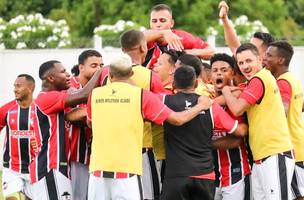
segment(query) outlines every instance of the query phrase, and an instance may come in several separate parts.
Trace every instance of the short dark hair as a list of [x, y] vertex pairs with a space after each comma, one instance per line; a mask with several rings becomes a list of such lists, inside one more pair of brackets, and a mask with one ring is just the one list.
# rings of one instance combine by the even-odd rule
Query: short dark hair
[[165, 10], [169, 11], [172, 16], [172, 10], [168, 5], [164, 4], [158, 4], [154, 6], [153, 6], [150, 12], [151, 13], [153, 11], [158, 11]]
[[175, 50], [174, 49], [171, 49], [163, 51], [163, 54], [168, 54], [170, 56], [169, 60], [170, 64], [175, 65], [176, 62], [179, 57], [179, 53]]
[[121, 48], [123, 49], [130, 50], [134, 48], [139, 45], [140, 45], [141, 41], [145, 40], [144, 39], [144, 34], [140, 31], [138, 31], [133, 29], [125, 32], [120, 36], [120, 40]]
[[195, 71], [197, 77], [199, 76], [201, 72], [202, 62], [198, 57], [190, 54], [185, 54], [181, 55], [178, 59], [178, 61], [179, 59], [182, 65], [187, 65], [193, 67]]
[[263, 32], [255, 32], [253, 36], [255, 38], [259, 39], [263, 41], [263, 45], [267, 46], [267, 48], [270, 44], [271, 43], [275, 41], [274, 37], [271, 34]]
[[78, 60], [78, 64], [84, 64], [85, 60], [89, 57], [95, 56], [96, 57], [102, 57], [102, 56], [98, 51], [94, 50], [86, 50], [84, 51], [79, 55]]
[[232, 57], [227, 54], [223, 53], [217, 53], [213, 55], [210, 60], [211, 68], [213, 64], [213, 63], [217, 61], [223, 61], [229, 64], [232, 69], [236, 68], [235, 67], [235, 61]]
[[236, 53], [237, 54], [238, 54], [244, 51], [249, 50], [254, 54], [257, 56], [259, 56], [259, 54], [258, 50], [256, 46], [250, 43], [245, 43], [243, 44], [239, 47], [237, 48]]
[[178, 68], [177, 68], [174, 74], [174, 86], [178, 89], [186, 89], [194, 85], [196, 78], [196, 76], [195, 71], [193, 67], [186, 65], [184, 65]]
[[58, 63], [60, 63], [60, 61], [55, 60], [51, 60], [46, 62], [45, 62], [42, 64], [41, 65], [39, 69], [39, 77], [42, 81], [43, 80], [45, 79], [45, 75], [49, 70], [53, 69], [55, 64]]
[[205, 62], [202, 62], [203, 69], [205, 70], [208, 69], [206, 70], [211, 70], [211, 65]]
[[284, 64], [287, 66], [289, 66], [289, 64], [294, 53], [294, 51], [292, 45], [291, 45], [286, 41], [280, 40], [282, 41], [277, 41], [270, 44], [269, 46], [276, 47], [280, 56], [284, 58], [285, 60]]
[[28, 81], [33, 83], [34, 84], [35, 84], [35, 80], [34, 79], [31, 75], [27, 74], [19, 74], [17, 77], [17, 78], [22, 77], [23, 77]]
[[71, 70], [71, 72], [73, 75], [74, 76], [78, 76], [80, 74], [79, 65], [77, 64], [78, 65], [74, 65]]

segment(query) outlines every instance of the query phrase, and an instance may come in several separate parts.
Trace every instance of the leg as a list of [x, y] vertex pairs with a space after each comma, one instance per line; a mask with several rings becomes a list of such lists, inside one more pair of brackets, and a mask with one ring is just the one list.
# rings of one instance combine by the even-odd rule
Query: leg
[[88, 169], [89, 171], [88, 166], [85, 165], [81, 163], [76, 162], [72, 162], [71, 165], [71, 179], [72, 187], [73, 199], [76, 200], [85, 200], [87, 199], [88, 189], [89, 174]]
[[179, 177], [175, 178], [165, 178], [163, 184], [161, 196], [161, 200], [181, 200], [190, 199], [189, 193], [187, 189], [188, 185], [189, 183], [190, 185], [190, 178], [186, 177]]
[[140, 176], [137, 176], [135, 175], [129, 178], [117, 179], [111, 179], [111, 199], [116, 200], [124, 199], [125, 200], [143, 200], [142, 190], [141, 185], [142, 187]]
[[239, 180], [241, 181], [236, 182], [236, 183], [229, 186], [225, 187], [222, 188], [223, 200], [238, 200], [236, 199], [244, 200], [245, 194], [245, 180], [243, 179]]
[[110, 185], [110, 180], [107, 179], [102, 177], [97, 177], [92, 174], [90, 174], [89, 182], [88, 187], [88, 200], [106, 200], [111, 199], [110, 194], [110, 189], [109, 183]]

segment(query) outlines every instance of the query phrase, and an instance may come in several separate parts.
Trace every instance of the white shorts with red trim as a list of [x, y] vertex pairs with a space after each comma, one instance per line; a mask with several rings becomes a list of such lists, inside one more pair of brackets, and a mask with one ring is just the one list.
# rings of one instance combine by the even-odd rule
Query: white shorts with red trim
[[16, 172], [8, 168], [3, 168], [2, 173], [2, 189], [4, 197], [7, 197], [14, 193], [19, 192], [20, 192], [24, 193], [27, 197], [32, 198], [32, 186], [30, 182], [30, 178], [29, 174], [25, 174]]
[[251, 177], [252, 179], [252, 190], [253, 198], [259, 200], [259, 199], [270, 200], [291, 200], [292, 198], [291, 183], [294, 170], [295, 162], [293, 158], [287, 156], [282, 153], [270, 156], [260, 162], [255, 162], [253, 165]]
[[46, 174], [46, 176], [41, 179], [37, 182], [33, 184], [33, 200], [56, 199], [73, 200], [72, 195], [71, 180], [65, 176], [60, 172], [56, 170], [52, 170]]
[[105, 178], [101, 176], [96, 176], [92, 174], [90, 174], [88, 193], [88, 200], [108, 200], [113, 199], [134, 200], [142, 200], [142, 193], [140, 177], [136, 175], [133, 176], [128, 178]]

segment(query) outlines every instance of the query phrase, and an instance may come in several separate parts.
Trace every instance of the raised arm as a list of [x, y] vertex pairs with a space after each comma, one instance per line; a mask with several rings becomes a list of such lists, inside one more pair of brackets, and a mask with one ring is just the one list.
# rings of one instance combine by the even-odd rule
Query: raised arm
[[220, 9], [219, 16], [223, 24], [224, 31], [224, 35], [226, 43], [235, 56], [236, 50], [241, 44], [237, 36], [236, 30], [234, 29], [232, 24], [228, 17], [229, 7], [225, 1], [221, 1], [219, 5], [219, 11]]
[[86, 85], [81, 89], [74, 91], [68, 92], [68, 96], [66, 100], [65, 101], [65, 107], [71, 107], [82, 103], [86, 103], [88, 97], [92, 90], [99, 85], [99, 79], [102, 72], [102, 69], [97, 70], [94, 75]]

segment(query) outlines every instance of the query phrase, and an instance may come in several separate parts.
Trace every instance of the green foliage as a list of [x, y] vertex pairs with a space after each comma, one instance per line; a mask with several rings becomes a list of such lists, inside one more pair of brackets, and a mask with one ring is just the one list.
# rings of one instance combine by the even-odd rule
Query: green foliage
[[[0, 0], [0, 15], [7, 21], [14, 17], [21, 14], [40, 13], [44, 16], [56, 20], [61, 19], [65, 19], [71, 29], [71, 35], [77, 47], [77, 38], [84, 37], [92, 37], [94, 28], [102, 24], [113, 24], [120, 20], [130, 20], [147, 28], [149, 27], [149, 18], [151, 6], [161, 3], [165, 3], [171, 6], [176, 24], [174, 28], [183, 29], [202, 37], [206, 37], [208, 27], [218, 25], [218, 5], [219, 1], [211, 0], [137, 0]], [[299, 37], [294, 34], [302, 34], [304, 29], [304, 0], [255, 0], [227, 0], [230, 7], [229, 16], [233, 21], [241, 15], [246, 15], [251, 21], [258, 20], [262, 22], [268, 29], [271, 34], [278, 38], [284, 37], [292, 39]], [[298, 43], [304, 44], [304, 38], [302, 38]]]

